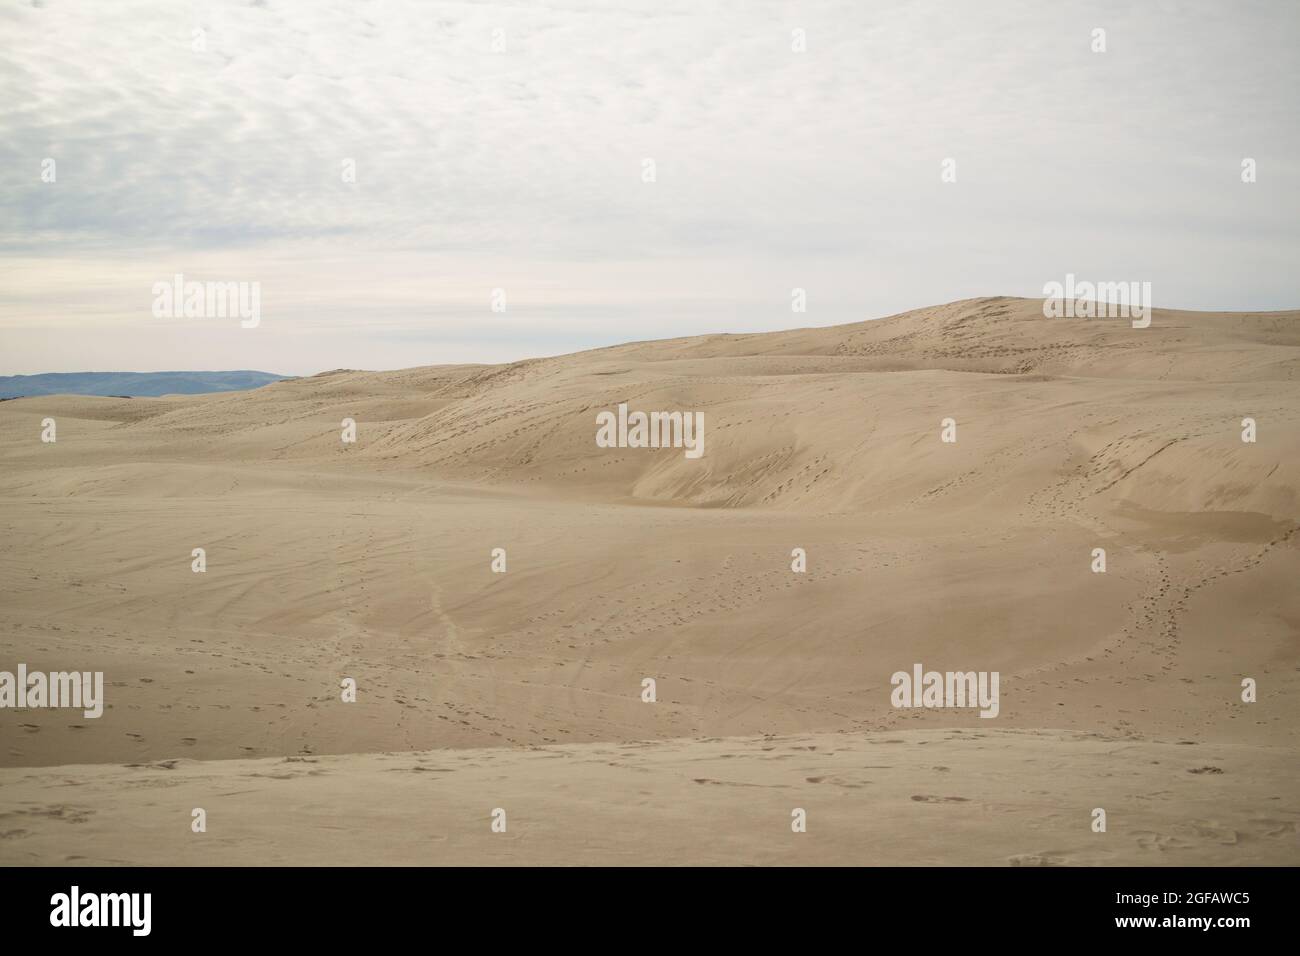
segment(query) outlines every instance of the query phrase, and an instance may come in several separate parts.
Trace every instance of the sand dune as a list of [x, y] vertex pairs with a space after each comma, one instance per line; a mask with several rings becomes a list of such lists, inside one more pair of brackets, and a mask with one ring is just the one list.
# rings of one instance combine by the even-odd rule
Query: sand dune
[[[111, 865], [117, 864], [422, 865], [1112, 865], [1140, 860], [1149, 865], [1281, 865], [1295, 862], [1295, 764], [1290, 751], [1228, 745], [1140, 742], [1090, 735], [1002, 731], [983, 733], [956, 730], [689, 740], [219, 761], [168, 760], [127, 766], [99, 765], [0, 771], [9, 806], [0, 815], [7, 861], [20, 864]], [[1090, 832], [1090, 812], [1096, 805], [1113, 808], [1107, 833]], [[207, 812], [207, 833], [195, 834], [185, 825], [195, 807]], [[806, 832], [791, 831], [794, 811], [805, 811]], [[495, 833], [490, 823], [494, 811], [504, 810], [505, 830]]]
[[[503, 366], [432, 366], [385, 373], [337, 371], [240, 393], [125, 400], [62, 395], [0, 402], [1, 666], [105, 671], [108, 709], [97, 721], [66, 710], [0, 710], [0, 862], [282, 862], [1297, 863], [1300, 588], [1300, 313], [1214, 314], [1156, 310], [1150, 329], [1116, 319], [1044, 319], [1038, 300], [975, 299], [850, 326], [641, 343]], [[891, 708], [890, 674], [918, 662], [942, 670], [999, 670], [1001, 713]], [[640, 410], [702, 410], [707, 450], [596, 448], [595, 415], [623, 401]], [[517, 805], [508, 834], [487, 830], [488, 811]], [[790, 807], [809, 807], [809, 833], [790, 834]], [[213, 814], [208, 834], [188, 833], [192, 806]], [[1090, 832], [1088, 812], [1102, 805], [1111, 816], [1107, 834]], [[342, 676], [358, 680], [357, 703], [339, 701]], [[807, 573], [791, 572], [791, 549], [807, 549]], [[1242, 678], [1258, 681], [1258, 702], [1241, 702]], [[491, 549], [507, 550], [508, 572], [491, 572]], [[42, 419], [57, 420], [57, 443], [40, 442]], [[957, 442], [939, 441], [941, 419], [956, 420]], [[207, 572], [191, 572], [191, 549], [206, 549]], [[339, 440], [343, 418], [357, 422], [356, 444]], [[642, 678], [657, 680], [657, 702], [641, 701]], [[1090, 570], [1095, 547], [1107, 549], [1107, 573]], [[1243, 417], [1257, 421], [1257, 442], [1241, 441]]]

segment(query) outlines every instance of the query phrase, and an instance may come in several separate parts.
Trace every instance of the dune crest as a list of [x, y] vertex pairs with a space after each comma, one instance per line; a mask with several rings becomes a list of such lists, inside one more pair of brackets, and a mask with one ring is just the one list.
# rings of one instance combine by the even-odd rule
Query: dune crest
[[[646, 342], [500, 366], [429, 366], [390, 372], [334, 371], [239, 393], [135, 399], [52, 396], [0, 402], [4, 550], [0, 550], [0, 667], [104, 672], [104, 716], [90, 721], [61, 710], [5, 711], [1, 769], [0, 804], [0, 862], [48, 860], [67, 818], [30, 809], [53, 767], [101, 763], [74, 811], [116, 821], [96, 834], [88, 858], [143, 861], [120, 836], [145, 809], [125, 799], [144, 774], [191, 790], [288, 774], [327, 803], [386, 778], [379, 753], [403, 753], [401, 770], [437, 770], [412, 753], [459, 750], [507, 763], [518, 802], [548, 787], [540, 746], [588, 786], [632, 793], [646, 766], [603, 770], [607, 747], [654, 740], [655, 796], [702, 812], [766, 771], [768, 737], [845, 751], [851, 769], [817, 759], [780, 778], [778, 801], [800, 806], [837, 779], [837, 820], [885, 782], [856, 770], [858, 756], [901, 733], [921, 734], [884, 818], [899, 844], [884, 858], [905, 862], [944, 812], [970, 833], [987, 817], [1039, 829], [1014, 862], [1280, 862], [1295, 855], [1300, 539], [1300, 313], [1216, 314], [1156, 310], [1150, 329], [1108, 319], [1045, 319], [1039, 300], [973, 299], [850, 326]], [[1061, 758], [1049, 788], [1058, 805], [1075, 793], [1082, 816], [1034, 811], [1017, 783], [1040, 756], [1021, 734], [1049, 735], [1058, 749], [1105, 740], [1109, 771], [1168, 791], [1167, 805], [1103, 851], [1086, 841], [1095, 760]], [[940, 672], [999, 673], [997, 713], [890, 706], [890, 676], [919, 662]], [[629, 410], [702, 415], [707, 438], [701, 458], [638, 441], [597, 443], [598, 414]], [[1229, 753], [1255, 753], [1270, 782], [1220, 792], [1169, 755], [1217, 747], [1211, 766], [1248, 776]], [[221, 852], [220, 862], [245, 861], [271, 841], [284, 861], [312, 860], [304, 833], [276, 836], [270, 815]], [[1001, 771], [972, 786], [940, 775], [975, 734], [992, 734], [984, 758]], [[880, 836], [869, 825], [818, 851], [815, 860], [852, 861]], [[576, 862], [627, 861], [628, 846], [609, 843], [558, 857]], [[478, 813], [479, 784], [447, 795], [452, 815]], [[276, 763], [337, 755], [309, 781]], [[993, 863], [1001, 832], [959, 859]], [[572, 838], [551, 805], [546, 840]], [[1243, 677], [1258, 682], [1258, 701], [1241, 701]], [[369, 821], [391, 838], [400, 814]], [[57, 421], [57, 443], [40, 441], [44, 419]], [[356, 681], [356, 703], [340, 699], [342, 679]]]

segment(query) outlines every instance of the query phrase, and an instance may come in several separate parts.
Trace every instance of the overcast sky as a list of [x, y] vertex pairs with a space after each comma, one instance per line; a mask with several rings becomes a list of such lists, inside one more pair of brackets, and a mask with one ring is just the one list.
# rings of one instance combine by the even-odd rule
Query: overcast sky
[[[1300, 2], [1137, 3], [682, 0], [547, 2], [0, 0], [0, 372], [254, 368], [283, 373], [516, 359], [652, 337], [842, 323], [975, 295], [1038, 295], [1049, 280], [1151, 281], [1156, 306], [1246, 310], [1300, 308]], [[192, 280], [260, 282], [261, 325], [247, 330], [235, 319], [153, 317], [153, 285], [178, 273]], [[791, 314], [793, 287], [807, 289], [807, 313]], [[492, 289], [506, 290], [506, 312], [491, 311]], [[1256, 160], [1257, 182], [1242, 183], [1244, 158]], [[940, 181], [944, 159], [955, 159], [956, 182]], [[1095, 28], [1105, 30], [1105, 53], [1093, 52]], [[343, 180], [344, 160], [355, 162], [355, 183]]]

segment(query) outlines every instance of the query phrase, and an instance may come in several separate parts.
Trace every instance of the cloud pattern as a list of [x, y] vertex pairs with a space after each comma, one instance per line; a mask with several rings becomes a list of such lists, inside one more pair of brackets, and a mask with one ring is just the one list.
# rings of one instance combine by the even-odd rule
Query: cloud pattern
[[[140, 317], [127, 289], [82, 313], [63, 299], [76, 289], [112, 288], [123, 259], [150, 276], [166, 275], [178, 259], [285, 277], [286, 322], [391, 323], [404, 332], [450, 332], [484, 307], [487, 285], [521, 285], [564, 347], [617, 313], [628, 336], [848, 321], [970, 294], [1032, 294], [1066, 271], [1153, 280], [1159, 303], [1209, 309], [1295, 306], [1297, 127], [1299, 7], [1292, 3], [1121, 3], [761, 2], [690, 3], [679, 0], [532, 3], [305, 0], [214, 2], [28, 0], [0, 4], [0, 242], [7, 256], [0, 328], [30, 328], [51, 312], [124, 328]], [[810, 315], [792, 322], [787, 299], [791, 285], [809, 286]], [[1244, 188], [1237, 173], [1243, 156], [1258, 160], [1260, 182]], [[940, 162], [954, 157], [959, 181], [940, 183]], [[1093, 28], [1107, 30], [1107, 53], [1090, 51]], [[40, 180], [44, 158], [57, 162], [57, 182]], [[807, 52], [792, 50], [793, 30], [805, 31]], [[644, 159], [654, 159], [656, 182], [642, 182]], [[344, 161], [355, 163], [355, 182], [343, 181]]]

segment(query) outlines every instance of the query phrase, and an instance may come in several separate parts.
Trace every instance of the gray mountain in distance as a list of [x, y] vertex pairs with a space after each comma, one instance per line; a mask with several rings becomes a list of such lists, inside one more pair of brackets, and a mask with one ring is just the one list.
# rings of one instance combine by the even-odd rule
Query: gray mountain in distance
[[247, 390], [292, 377], [252, 370], [230, 371], [95, 372], [51, 373], [31, 375], [0, 376], [0, 399], [59, 394], [69, 394], [126, 397], [150, 397], [171, 394], [193, 394]]

